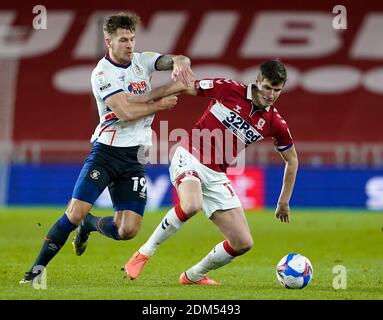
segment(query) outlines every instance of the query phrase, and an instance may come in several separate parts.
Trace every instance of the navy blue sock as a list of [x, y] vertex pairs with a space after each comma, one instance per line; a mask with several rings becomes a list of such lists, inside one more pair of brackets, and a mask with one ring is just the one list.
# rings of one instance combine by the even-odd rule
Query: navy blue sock
[[83, 227], [84, 225], [85, 230], [89, 232], [96, 231], [110, 238], [117, 240], [121, 240], [121, 237], [119, 236], [117, 227], [114, 221], [114, 217], [113, 216], [101, 217], [97, 217], [89, 213], [84, 220]]
[[34, 266], [46, 266], [49, 262], [58, 252], [65, 243], [70, 233], [77, 227], [75, 224], [71, 223], [66, 214], [65, 214], [52, 226], [47, 235], [44, 242], [39, 254], [30, 271], [32, 272]]

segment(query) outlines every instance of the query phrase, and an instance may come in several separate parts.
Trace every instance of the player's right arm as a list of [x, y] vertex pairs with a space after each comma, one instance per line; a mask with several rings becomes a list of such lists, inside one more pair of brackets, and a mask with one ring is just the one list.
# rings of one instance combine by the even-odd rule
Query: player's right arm
[[108, 97], [105, 101], [106, 105], [110, 108], [121, 121], [131, 121], [136, 120], [155, 113], [162, 110], [168, 110], [173, 108], [177, 103], [177, 97], [173, 95], [165, 97], [159, 100], [152, 103], [141, 103], [129, 101], [126, 97], [126, 94], [122, 92], [119, 92]]
[[275, 147], [281, 156], [285, 163], [285, 167], [282, 186], [275, 213], [276, 217], [283, 222], [289, 222], [290, 218], [290, 212], [289, 203], [294, 187], [298, 166], [298, 158], [290, 131], [286, 122], [280, 115], [274, 107], [275, 116], [273, 118], [272, 126], [274, 130], [272, 135]]
[[290, 218], [289, 219], [290, 213], [289, 202], [292, 194], [295, 182], [298, 166], [298, 157], [294, 146], [293, 145], [285, 151], [281, 151], [280, 154], [282, 158], [285, 162], [285, 168], [283, 178], [283, 182], [282, 187], [275, 212], [276, 218], [283, 222], [289, 222]]

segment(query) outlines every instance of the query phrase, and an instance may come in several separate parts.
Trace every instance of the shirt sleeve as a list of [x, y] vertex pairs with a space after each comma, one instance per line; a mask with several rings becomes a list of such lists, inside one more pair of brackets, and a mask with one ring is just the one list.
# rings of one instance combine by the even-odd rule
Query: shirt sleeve
[[272, 136], [274, 142], [274, 146], [277, 151], [282, 152], [290, 148], [294, 143], [288, 126], [285, 120], [280, 116], [278, 112], [275, 113], [274, 123], [275, 129]]
[[151, 52], [147, 51], [149, 52], [142, 52], [140, 55], [140, 64], [146, 69], [148, 76], [156, 70], [155, 68], [156, 62], [162, 55], [156, 52]]
[[118, 81], [117, 75], [109, 70], [105, 68], [97, 68], [92, 74], [91, 78], [92, 88], [94, 93], [100, 96], [103, 101], [104, 101], [109, 97], [119, 92], [124, 91], [120, 81]]
[[208, 79], [195, 80], [195, 84], [197, 91], [197, 95], [200, 96], [208, 97], [212, 98], [221, 99], [225, 98], [231, 92], [234, 81], [229, 79], [220, 78], [216, 78], [212, 79], [206, 78]]

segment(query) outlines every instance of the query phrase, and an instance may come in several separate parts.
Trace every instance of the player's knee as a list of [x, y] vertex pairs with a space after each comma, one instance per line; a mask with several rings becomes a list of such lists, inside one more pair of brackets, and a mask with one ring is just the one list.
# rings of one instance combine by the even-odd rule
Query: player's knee
[[122, 241], [123, 240], [128, 240], [134, 238], [137, 234], [139, 230], [139, 226], [122, 226], [118, 229], [118, 233]]
[[253, 245], [253, 239], [250, 237], [246, 237], [248, 238], [238, 239], [234, 247], [234, 250], [240, 254], [243, 254], [252, 249]]
[[68, 206], [66, 210], [66, 213], [70, 221], [75, 224], [80, 224], [87, 214], [89, 210], [89, 205], [84, 205], [82, 202], [78, 201], [74, 201], [72, 200]]
[[252, 249], [253, 245], [253, 239], [251, 238], [249, 239], [245, 242], [244, 241], [243, 247], [243, 251], [246, 252]]
[[191, 201], [189, 202], [181, 203], [181, 208], [184, 213], [189, 216], [191, 216], [195, 214], [199, 211], [200, 211], [202, 207], [202, 203], [199, 201]]
[[242, 243], [242, 249], [243, 253], [248, 251], [252, 249], [253, 245], [253, 240], [251, 237], [247, 239]]

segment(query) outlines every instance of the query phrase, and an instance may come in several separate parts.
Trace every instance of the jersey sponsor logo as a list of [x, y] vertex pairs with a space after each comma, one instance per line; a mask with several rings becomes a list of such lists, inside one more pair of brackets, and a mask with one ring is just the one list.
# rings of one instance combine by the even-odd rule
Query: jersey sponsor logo
[[146, 81], [142, 81], [138, 82], [130, 82], [128, 86], [128, 90], [130, 93], [137, 94], [144, 94], [147, 90], [147, 85]]
[[243, 142], [247, 144], [250, 144], [259, 140], [263, 139], [263, 136], [257, 132], [255, 128], [250, 125], [247, 121], [235, 112], [222, 104], [218, 102], [216, 102], [209, 111], [227, 128], [238, 138]]
[[111, 87], [111, 83], [109, 83], [104, 85], [98, 88], [100, 89], [98, 90], [103, 91], [109, 89]]
[[239, 138], [246, 144], [250, 144], [257, 141], [258, 140], [262, 139], [262, 136], [244, 119], [233, 111], [230, 111], [229, 115], [221, 122], [229, 129]]

